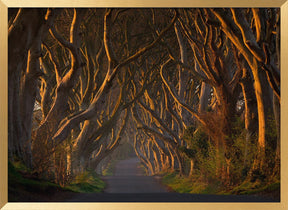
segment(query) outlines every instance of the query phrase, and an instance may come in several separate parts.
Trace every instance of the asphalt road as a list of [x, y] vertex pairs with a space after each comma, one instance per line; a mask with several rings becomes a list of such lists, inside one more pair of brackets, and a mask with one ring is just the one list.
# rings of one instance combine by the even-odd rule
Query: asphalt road
[[125, 160], [119, 161], [115, 167], [114, 176], [106, 176], [101, 178], [108, 184], [104, 192], [105, 193], [163, 193], [168, 192], [166, 188], [160, 184], [155, 177], [151, 176], [145, 176], [140, 166], [140, 162], [138, 158], [133, 158]]
[[78, 194], [66, 201], [71, 202], [279, 202], [272, 199], [249, 195], [214, 195], [192, 194], [182, 194], [168, 191], [165, 187], [161, 185], [157, 177], [149, 176], [145, 176], [140, 167], [139, 160], [135, 158], [119, 161], [115, 168], [115, 172], [113, 176], [108, 176], [102, 177], [108, 185], [103, 193], [84, 193]]

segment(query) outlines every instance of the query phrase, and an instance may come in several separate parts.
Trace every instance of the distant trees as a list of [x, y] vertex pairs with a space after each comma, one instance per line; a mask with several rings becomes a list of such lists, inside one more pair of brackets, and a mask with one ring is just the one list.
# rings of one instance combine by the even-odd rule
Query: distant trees
[[[114, 9], [80, 9], [22, 9], [9, 11], [9, 156], [9, 160], [19, 159], [35, 172], [44, 176], [55, 177], [55, 181], [63, 185], [73, 175], [89, 168], [96, 169], [99, 164], [120, 145], [121, 139], [128, 138], [149, 174], [154, 174], [165, 170], [177, 171], [180, 175], [193, 177], [201, 172], [204, 180], [209, 176], [215, 177], [225, 185], [239, 184], [244, 178], [248, 180], [259, 177], [279, 177], [280, 173], [279, 107], [280, 103], [279, 26], [279, 9]], [[41, 107], [42, 119], [36, 128], [32, 126], [33, 112], [36, 103]]]

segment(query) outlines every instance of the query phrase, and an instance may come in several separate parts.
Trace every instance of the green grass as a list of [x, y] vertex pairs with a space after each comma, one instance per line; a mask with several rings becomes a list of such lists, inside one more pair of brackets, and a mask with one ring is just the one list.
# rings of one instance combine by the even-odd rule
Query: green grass
[[9, 161], [8, 166], [8, 197], [9, 201], [22, 201], [31, 200], [34, 198], [36, 199], [34, 200], [41, 199], [40, 197], [50, 196], [54, 194], [56, 192], [64, 191], [68, 191], [68, 189], [65, 189], [54, 183], [44, 180], [42, 180], [38, 179], [34, 176], [22, 165], [18, 163], [15, 164], [15, 166], [11, 163]]
[[13, 163], [9, 162], [10, 164], [10, 168], [13, 164], [13, 167], [16, 169], [14, 170], [26, 172], [31, 172], [31, 170], [26, 167], [21, 161], [14, 161]]
[[262, 186], [257, 183], [246, 182], [234, 188], [234, 189], [229, 192], [232, 194], [247, 195], [256, 194], [267, 194], [280, 192], [280, 182], [277, 182], [269, 184]]
[[20, 172], [19, 168], [21, 169], [22, 173], [27, 172], [25, 173], [29, 173], [23, 166], [19, 167], [19, 165], [14, 166], [13, 164], [9, 162], [8, 167], [8, 182], [9, 188], [16, 188], [21, 187], [26, 190], [36, 192], [47, 192], [61, 189], [61, 187], [54, 183], [49, 182], [49, 181], [37, 179], [35, 178], [25, 178]]
[[96, 173], [97, 172], [91, 171], [85, 171], [85, 172], [75, 177], [74, 181], [73, 181], [67, 186], [65, 187], [68, 189], [75, 192], [87, 193], [102, 192], [105, 187], [105, 182], [100, 179]]
[[236, 187], [231, 190], [224, 190], [220, 183], [216, 181], [207, 183], [203, 182], [200, 178], [195, 177], [193, 178], [181, 177], [175, 172], [169, 173], [164, 173], [162, 179], [162, 183], [167, 186], [171, 189], [176, 192], [183, 193], [208, 194], [217, 194], [228, 195], [232, 194], [245, 195], [250, 195], [254, 194], [261, 195], [269, 195], [273, 197], [277, 197], [280, 192], [280, 182], [277, 182], [265, 185], [261, 185], [260, 183], [254, 182], [256, 183], [247, 182], [240, 185]]
[[32, 200], [34, 197], [36, 201], [37, 198], [53, 196], [57, 192], [71, 192], [86, 193], [101, 192], [105, 187], [105, 183], [98, 176], [95, 172], [91, 171], [87, 171], [80, 175], [76, 176], [74, 180], [71, 183], [64, 187], [46, 180], [40, 179], [35, 176], [26, 168], [22, 164], [17, 162], [16, 164], [9, 162], [8, 165], [8, 193], [9, 201], [15, 201]]
[[206, 188], [206, 184], [198, 182], [193, 182], [192, 179], [185, 177], [181, 177], [174, 172], [172, 173], [167, 173], [167, 174], [163, 176], [162, 181], [163, 184], [167, 186], [171, 189], [176, 192], [183, 193], [203, 193]]

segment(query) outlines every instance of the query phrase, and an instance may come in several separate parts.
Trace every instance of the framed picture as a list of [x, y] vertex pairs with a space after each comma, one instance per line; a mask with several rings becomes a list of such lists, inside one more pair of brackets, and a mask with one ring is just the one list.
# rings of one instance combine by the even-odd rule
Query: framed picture
[[232, 209], [282, 209], [287, 207], [287, 161], [286, 123], [288, 94], [280, 92], [287, 89], [288, 43], [288, 0], [242, 1], [231, 2], [227, 1], [149, 1], [84, 1], [30, 1], [0, 0], [0, 29], [0, 75], [2, 79], [0, 91], [0, 128], [1, 134], [0, 171], [0, 209], [151, 209]]

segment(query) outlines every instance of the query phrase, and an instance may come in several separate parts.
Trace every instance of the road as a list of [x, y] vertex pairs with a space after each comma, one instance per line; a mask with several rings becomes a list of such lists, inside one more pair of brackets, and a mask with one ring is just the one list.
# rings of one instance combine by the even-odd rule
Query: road
[[153, 176], [145, 176], [141, 167], [140, 166], [140, 162], [138, 158], [133, 158], [129, 159], [120, 161], [115, 167], [114, 176], [106, 176], [101, 178], [108, 184], [104, 192], [105, 193], [163, 193], [168, 192], [166, 188], [159, 183]]
[[271, 199], [249, 195], [250, 196], [242, 195], [214, 195], [192, 194], [182, 194], [168, 191], [159, 181], [156, 177], [150, 176], [145, 176], [140, 167], [139, 160], [135, 158], [119, 161], [115, 168], [115, 172], [113, 176], [108, 176], [102, 177], [107, 184], [107, 186], [103, 193], [84, 193], [78, 194], [66, 201], [71, 202], [278, 202]]

